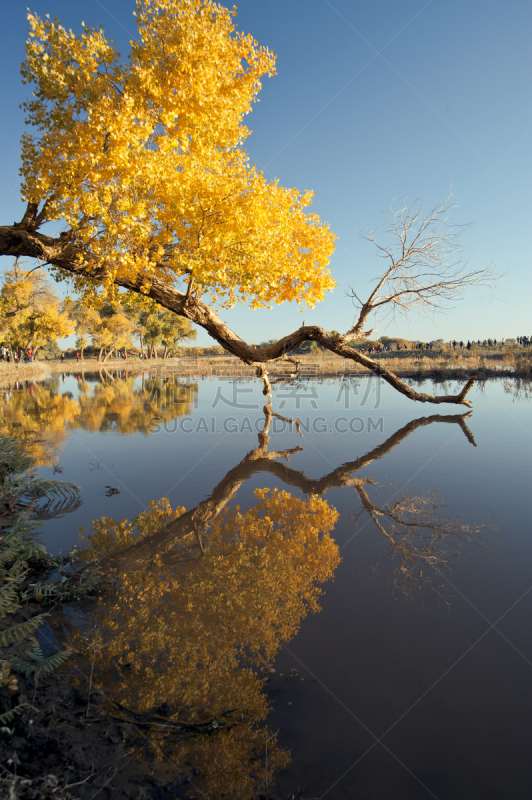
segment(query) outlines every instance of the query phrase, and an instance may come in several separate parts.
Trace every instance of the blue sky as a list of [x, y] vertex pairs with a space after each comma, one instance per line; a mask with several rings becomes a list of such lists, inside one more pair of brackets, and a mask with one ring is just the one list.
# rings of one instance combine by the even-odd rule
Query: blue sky
[[[494, 292], [470, 290], [454, 310], [432, 322], [415, 316], [397, 326], [378, 323], [378, 335], [400, 335], [414, 339], [507, 337], [532, 334], [530, 307], [532, 288], [528, 235], [532, 205], [531, 145], [532, 136], [530, 32], [532, 28], [532, 5], [524, 0], [499, 1], [385, 0], [240, 0], [236, 25], [278, 54], [276, 77], [264, 80], [260, 101], [246, 122], [253, 132], [246, 142], [250, 160], [283, 185], [316, 191], [314, 209], [339, 237], [331, 268], [339, 287], [324, 303], [302, 313], [285, 304], [271, 311], [250, 311], [241, 307], [221, 315], [241, 337], [254, 342], [287, 334], [303, 322], [343, 331], [350, 327], [354, 310], [344, 291], [352, 283], [364, 295], [380, 267], [371, 246], [358, 237], [357, 228], [379, 226], [390, 201], [423, 196], [432, 205], [453, 185], [457, 223], [475, 223], [465, 231], [464, 242], [471, 266], [480, 268], [493, 260], [503, 276]], [[3, 81], [3, 114], [0, 123], [1, 176], [0, 183], [0, 224], [9, 224], [21, 217], [23, 208], [18, 191], [19, 143], [24, 117], [18, 107], [26, 95], [18, 71], [25, 52], [27, 0], [14, 0], [2, 10], [4, 33], [0, 56]], [[86, 0], [82, 5], [65, 0], [34, 0], [30, 10], [56, 18], [79, 33], [81, 20], [101, 24], [123, 54], [135, 33], [133, 0]], [[201, 332], [197, 343], [209, 344], [209, 337]]]

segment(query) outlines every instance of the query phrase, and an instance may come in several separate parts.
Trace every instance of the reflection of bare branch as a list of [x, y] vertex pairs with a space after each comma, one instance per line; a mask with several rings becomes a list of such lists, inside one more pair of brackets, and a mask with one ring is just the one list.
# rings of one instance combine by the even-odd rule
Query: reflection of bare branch
[[435, 589], [434, 576], [449, 566], [450, 559], [458, 556], [462, 543], [476, 540], [487, 525], [468, 525], [448, 514], [441, 514], [444, 504], [433, 491], [421, 496], [413, 496], [407, 486], [399, 495], [396, 491], [384, 504], [377, 496], [376, 502], [372, 502], [365, 487], [368, 483], [375, 486], [374, 481], [362, 480], [355, 486], [362, 505], [386, 540], [387, 552], [373, 568], [374, 574], [382, 562], [390, 558], [399, 560], [392, 573], [393, 584], [407, 595], [415, 588], [421, 588], [429, 584]]
[[276, 412], [271, 411], [271, 416], [279, 419], [290, 424], [293, 424], [296, 428], [301, 437], [302, 435], [300, 424], [298, 420], [294, 419], [288, 418]]
[[[301, 451], [302, 447], [281, 451], [268, 452], [269, 431], [272, 415], [270, 404], [264, 407], [266, 419], [265, 427], [259, 435], [259, 445], [228, 473], [213, 491], [210, 497], [157, 532], [118, 552], [111, 552], [105, 559], [105, 569], [112, 570], [141, 569], [143, 564], [151, 562], [156, 555], [170, 554], [174, 550], [174, 556], [180, 557], [183, 547], [190, 541], [191, 546], [198, 542], [198, 532], [205, 532], [212, 521], [235, 495], [241, 485], [258, 472], [267, 472], [273, 474], [286, 484], [300, 488], [306, 494], [322, 494], [334, 487], [349, 486], [358, 486], [360, 479], [353, 477], [354, 473], [387, 454], [417, 428], [440, 422], [459, 424], [469, 441], [474, 441], [465, 421], [471, 412], [461, 415], [434, 415], [411, 421], [368, 454], [341, 466], [322, 478], [314, 480], [278, 461], [283, 458], [289, 461], [291, 456]], [[176, 548], [181, 552], [175, 553]]]

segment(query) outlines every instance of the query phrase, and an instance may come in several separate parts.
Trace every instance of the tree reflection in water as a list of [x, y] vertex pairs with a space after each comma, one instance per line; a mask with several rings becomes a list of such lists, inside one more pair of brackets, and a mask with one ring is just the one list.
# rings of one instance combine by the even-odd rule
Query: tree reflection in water
[[112, 430], [118, 434], [125, 435], [140, 432], [148, 435], [155, 424], [165, 423], [192, 412], [198, 388], [196, 383], [183, 383], [156, 377], [138, 379], [131, 375], [102, 371], [98, 373], [80, 373], [78, 377], [79, 395], [77, 400], [70, 393], [61, 393], [61, 376], [57, 373], [47, 380], [37, 383], [30, 381], [16, 382], [11, 388], [3, 390], [0, 406], [0, 434], [12, 436], [25, 443], [28, 453], [36, 459], [36, 466], [51, 466], [57, 461], [59, 450], [71, 430], [81, 430], [105, 432]]
[[369, 479], [361, 479], [355, 486], [363, 506], [353, 515], [357, 523], [367, 514], [385, 539], [385, 555], [371, 568], [374, 576], [383, 562], [389, 560], [394, 564], [391, 576], [392, 586], [410, 597], [420, 589], [430, 588], [445, 599], [445, 587], [444, 572], [449, 566], [452, 559], [458, 557], [465, 542], [482, 542], [481, 534], [493, 529], [490, 524], [468, 524], [455, 517], [448, 511], [444, 502], [434, 491], [420, 496], [412, 495], [409, 485], [400, 490], [391, 487], [387, 490], [391, 497], [383, 500], [375, 488], [376, 499], [371, 501], [366, 486], [376, 487], [375, 482]]
[[[258, 503], [246, 512], [225, 508], [211, 523], [203, 550], [191, 549], [185, 540], [177, 550], [177, 561], [157, 555], [139, 568], [117, 573], [114, 592], [103, 600], [94, 614], [92, 633], [79, 635], [77, 645], [80, 656], [85, 660], [95, 654], [95, 683], [122, 706], [143, 713], [149, 712], [151, 744], [156, 753], [168, 756], [181, 768], [192, 762], [201, 770], [201, 787], [208, 797], [248, 797], [266, 780], [263, 756], [266, 738], [270, 738], [268, 770], [272, 772], [286, 762], [287, 754], [280, 750], [263, 724], [269, 709], [259, 668], [268, 668], [283, 642], [292, 639], [306, 613], [318, 610], [319, 585], [332, 576], [339, 560], [338, 547], [330, 535], [338, 513], [317, 496], [305, 501], [285, 493], [256, 490]], [[85, 562], [102, 558], [112, 544], [113, 551], [128, 547], [134, 538], [149, 539], [154, 528], [179, 521], [183, 509], [172, 510], [164, 499], [130, 522], [97, 521], [79, 557]], [[164, 738], [156, 727], [161, 724], [161, 706], [169, 715], [165, 720]], [[227, 728], [223, 735], [212, 737], [214, 728]]]
[[[191, 788], [190, 796], [247, 797], [262, 789], [288, 758], [264, 723], [269, 709], [260, 669], [268, 669], [280, 647], [295, 635], [308, 611], [316, 611], [322, 583], [332, 577], [340, 560], [338, 546], [330, 535], [339, 514], [319, 497], [332, 487], [353, 487], [363, 505], [359, 513], [368, 513], [399, 563], [393, 580], [408, 590], [415, 584], [427, 585], [430, 572], [436, 575], [463, 539], [481, 531], [445, 517], [432, 495], [414, 497], [408, 491], [387, 501], [371, 500], [368, 491], [377, 484], [354, 474], [388, 453], [417, 428], [439, 422], [459, 425], [471, 443], [475, 444], [464, 415], [436, 415], [411, 422], [370, 453], [341, 466], [317, 481], [284, 464], [303, 448], [268, 452], [271, 407], [265, 406], [266, 425], [256, 448], [225, 476], [207, 499], [188, 512], [181, 508], [172, 510], [167, 500], [161, 500], [130, 522], [103, 518], [93, 523], [92, 531], [82, 542], [78, 555], [82, 565], [97, 563], [109, 587], [89, 622], [76, 636], [79, 660], [92, 662], [95, 683], [113, 700], [118, 714], [142, 726], [153, 753], [170, 758], [179, 768], [192, 764], [200, 771], [197, 786]], [[283, 491], [256, 490], [256, 505], [245, 512], [227, 505], [244, 482], [257, 472], [268, 472], [308, 495], [303, 500]]]
[[528, 363], [529, 373], [528, 377], [518, 377], [513, 380], [505, 380], [503, 384], [504, 390], [506, 394], [510, 394], [515, 400], [524, 400], [529, 401], [532, 397], [532, 365]]

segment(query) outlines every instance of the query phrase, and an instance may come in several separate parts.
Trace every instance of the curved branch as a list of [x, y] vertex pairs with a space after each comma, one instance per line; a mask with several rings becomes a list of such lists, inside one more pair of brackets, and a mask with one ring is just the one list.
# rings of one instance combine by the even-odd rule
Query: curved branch
[[[228, 327], [213, 309], [192, 294], [188, 296], [154, 276], [151, 280], [151, 286], [147, 294], [140, 276], [133, 280], [118, 276], [113, 279], [115, 284], [128, 290], [149, 297], [165, 308], [188, 319], [202, 328], [225, 349], [247, 364], [261, 368], [261, 377], [266, 363], [285, 357], [291, 351], [307, 341], [314, 341], [342, 358], [352, 360], [381, 377], [400, 393], [417, 402], [438, 404], [448, 403], [472, 406], [466, 397], [475, 379], [469, 380], [459, 394], [436, 396], [416, 391], [379, 363], [349, 346], [350, 334], [344, 336], [332, 333], [318, 326], [303, 326], [273, 344], [260, 348], [249, 345]], [[38, 258], [73, 275], [103, 281], [111, 270], [110, 266], [88, 258], [75, 241], [72, 233], [61, 234], [59, 238], [53, 238], [21, 226], [0, 226], [0, 255]], [[36, 218], [37, 209], [32, 208], [32, 212]]]

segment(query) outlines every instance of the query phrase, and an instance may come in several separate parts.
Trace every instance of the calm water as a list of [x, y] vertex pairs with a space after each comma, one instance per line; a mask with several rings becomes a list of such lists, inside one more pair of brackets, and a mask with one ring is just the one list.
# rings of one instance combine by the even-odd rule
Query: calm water
[[[274, 766], [282, 766], [272, 796], [347, 798], [528, 798], [532, 790], [532, 644], [529, 633], [532, 603], [530, 499], [532, 417], [529, 395], [501, 381], [472, 389], [474, 413], [463, 418], [460, 407], [416, 405], [374, 380], [353, 378], [277, 388], [272, 409], [301, 421], [303, 436], [281, 418], [272, 418], [267, 437], [259, 383], [179, 377], [168, 373], [134, 379], [117, 375], [58, 376], [33, 387], [25, 384], [5, 391], [1, 405], [3, 432], [39, 434], [35, 452], [42, 473], [74, 481], [83, 488], [82, 505], [43, 525], [43, 538], [52, 550], [69, 551], [83, 527], [82, 558], [99, 560], [105, 575], [118, 581], [122, 591], [85, 612], [92, 633], [78, 645], [80, 661], [97, 651], [97, 683], [127, 708], [161, 709], [168, 719], [228, 728], [195, 741], [180, 735], [157, 745], [169, 749], [175, 762], [190, 760], [199, 768], [190, 796], [243, 797], [271, 782]], [[130, 520], [145, 512], [131, 532], [95, 519]], [[182, 515], [173, 520], [167, 507], [148, 505], [164, 497]]]

